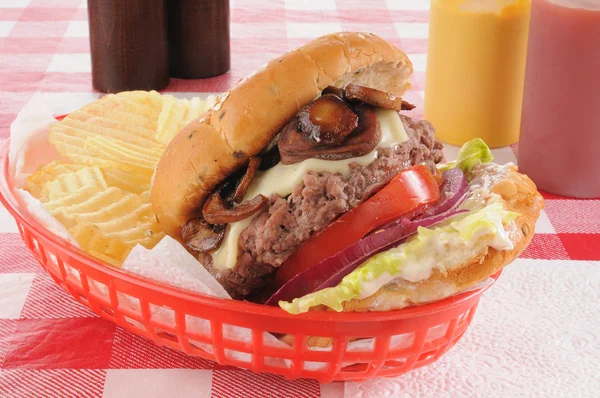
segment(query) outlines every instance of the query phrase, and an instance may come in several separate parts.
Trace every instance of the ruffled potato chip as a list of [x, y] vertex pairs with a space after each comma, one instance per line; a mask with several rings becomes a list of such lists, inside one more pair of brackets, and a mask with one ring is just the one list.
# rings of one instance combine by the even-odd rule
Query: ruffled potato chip
[[197, 97], [190, 99], [178, 99], [167, 94], [163, 98], [163, 108], [159, 116], [158, 121], [157, 133], [155, 137], [157, 141], [168, 144], [176, 134], [188, 124], [210, 108], [216, 101], [216, 96], [209, 96], [205, 102]]
[[40, 198], [41, 193], [45, 184], [54, 180], [61, 175], [79, 170], [80, 169], [86, 167], [86, 165], [60, 162], [52, 162], [46, 165], [41, 168], [27, 179], [26, 189], [33, 197]]
[[150, 205], [150, 187], [153, 173], [169, 141], [186, 125], [214, 104], [216, 97], [211, 97], [206, 101], [196, 98], [179, 100], [172, 96], [160, 94], [156, 92], [133, 91], [108, 95], [71, 113], [65, 118], [51, 127], [49, 140], [59, 153], [73, 163], [57, 162], [45, 166], [28, 179], [26, 189], [43, 203], [45, 208], [65, 226], [84, 251], [114, 266], [120, 266], [134, 246], [138, 244], [150, 249], [165, 235], [159, 227]]

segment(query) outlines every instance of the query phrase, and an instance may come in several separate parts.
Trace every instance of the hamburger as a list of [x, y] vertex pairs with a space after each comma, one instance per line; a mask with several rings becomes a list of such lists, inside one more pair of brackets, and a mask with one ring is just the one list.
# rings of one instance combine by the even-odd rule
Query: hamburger
[[167, 234], [180, 241], [234, 298], [275, 305], [293, 314], [314, 310], [358, 311], [386, 311], [436, 301], [474, 286], [502, 269], [521, 253], [530, 241], [544, 201], [533, 183], [513, 165], [496, 165], [487, 146], [480, 139], [466, 143], [454, 162], [445, 162], [441, 143], [435, 139], [434, 128], [428, 121], [414, 119], [404, 114], [414, 106], [401, 99], [410, 86], [412, 64], [404, 52], [373, 34], [345, 32], [323, 36], [270, 62], [220, 96], [212, 108], [181, 130], [169, 144], [154, 174], [150, 200], [160, 226]]

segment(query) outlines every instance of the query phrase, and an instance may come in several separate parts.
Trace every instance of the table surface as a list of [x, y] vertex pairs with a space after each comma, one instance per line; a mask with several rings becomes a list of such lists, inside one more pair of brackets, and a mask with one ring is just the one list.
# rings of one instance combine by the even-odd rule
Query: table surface
[[[600, 200], [577, 201], [546, 194], [546, 207], [539, 220], [533, 242], [520, 259], [506, 269], [499, 281], [485, 294], [472, 325], [458, 345], [435, 364], [402, 377], [364, 382], [321, 385], [313, 381], [288, 381], [272, 375], [257, 375], [164, 349], [119, 328], [76, 303], [44, 274], [19, 238], [13, 219], [0, 207], [0, 396], [143, 396], [147, 397], [172, 396], [221, 397], [225, 396], [346, 397], [395, 396], [596, 396], [600, 391], [600, 309]], [[408, 53], [414, 64], [413, 91], [407, 99], [419, 106], [413, 113], [418, 117], [422, 109], [429, 1], [401, 0], [232, 0], [231, 23], [232, 71], [220, 77], [198, 81], [173, 80], [166, 91], [182, 97], [226, 90], [230, 85], [270, 59], [319, 35], [340, 30], [362, 30], [377, 33]], [[10, 124], [24, 104], [39, 90], [59, 114], [99, 97], [91, 85], [86, 0], [0, 0], [0, 141], [8, 138]], [[516, 161], [517, 146], [493, 150], [498, 162]], [[446, 148], [449, 158], [457, 148]]]

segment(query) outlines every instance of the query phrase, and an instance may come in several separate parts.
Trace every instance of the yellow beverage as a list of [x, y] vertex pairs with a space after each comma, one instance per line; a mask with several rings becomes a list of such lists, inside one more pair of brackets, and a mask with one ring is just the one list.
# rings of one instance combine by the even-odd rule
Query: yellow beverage
[[519, 134], [531, 0], [431, 0], [426, 79], [424, 115], [436, 128], [436, 136], [447, 144], [460, 145], [473, 138], [482, 138], [492, 147], [506, 146], [517, 142]]

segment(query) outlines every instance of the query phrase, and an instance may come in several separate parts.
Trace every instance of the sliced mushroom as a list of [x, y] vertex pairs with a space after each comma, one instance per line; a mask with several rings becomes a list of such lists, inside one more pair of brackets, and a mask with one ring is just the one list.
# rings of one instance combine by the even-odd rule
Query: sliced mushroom
[[339, 87], [333, 86], [328, 86], [322, 91], [322, 95], [328, 94], [332, 94], [338, 96], [336, 97], [343, 98], [344, 96], [343, 89]]
[[376, 147], [380, 140], [381, 136], [381, 130], [375, 113], [372, 107], [362, 104], [356, 108], [358, 116], [358, 125], [342, 144], [337, 146], [330, 146], [320, 143], [316, 143], [305, 136], [302, 132], [298, 130], [296, 119], [294, 119], [282, 130], [279, 142], [279, 149], [281, 156], [281, 160], [283, 164], [292, 164], [297, 163], [309, 158], [314, 158], [330, 160], [340, 160], [364, 155], [370, 152]]
[[279, 163], [281, 159], [278, 146], [275, 145], [261, 156], [261, 162], [258, 170], [267, 170]]
[[298, 121], [299, 129], [315, 142], [320, 142], [330, 145], [338, 145], [342, 143], [348, 135], [357, 127], [358, 121], [358, 117], [346, 103], [338, 97], [332, 94], [327, 94], [318, 98], [299, 111], [298, 116]]
[[[352, 100], [365, 102], [375, 106], [381, 106], [366, 100], [362, 100], [356, 97], [354, 98], [346, 97], [344, 88], [333, 86], [327, 86], [322, 92], [322, 94], [331, 94], [335, 95], [340, 98]], [[358, 91], [355, 87], [360, 87], [364, 90], [361, 91], [364, 93], [369, 90], [377, 91], [386, 95], [389, 97], [397, 98], [390, 94], [381, 91], [368, 88], [363, 86], [359, 86], [352, 84], [351, 90]], [[406, 101], [402, 100], [401, 103], [401, 110], [407, 110], [409, 111], [415, 108], [416, 106]], [[368, 94], [362, 96], [367, 98]], [[393, 104], [397, 104], [395, 99]], [[390, 109], [396, 109], [395, 107]]]
[[194, 251], [203, 253], [218, 248], [225, 234], [225, 225], [210, 225], [203, 219], [200, 217], [189, 220], [184, 226], [181, 231], [183, 240], [188, 248]]
[[366, 103], [376, 107], [387, 109], [391, 109], [399, 111], [402, 110], [402, 104], [403, 102], [401, 98], [391, 94], [375, 89], [350, 83], [343, 90], [345, 98], [352, 101], [358, 101]]
[[226, 224], [243, 220], [264, 208], [269, 203], [266, 197], [262, 195], [258, 195], [252, 199], [245, 201], [230, 208], [227, 207], [224, 200], [221, 196], [219, 191], [215, 191], [209, 197], [203, 207], [203, 215], [205, 220], [211, 224]]
[[415, 108], [416, 108], [416, 106], [408, 102], [403, 100], [401, 106], [401, 110], [411, 110]]
[[242, 201], [246, 193], [249, 186], [253, 179], [255, 174], [261, 163], [261, 158], [254, 157], [250, 159], [247, 169], [245, 173], [239, 182], [237, 186], [233, 195], [232, 200], [234, 203], [238, 203]]

